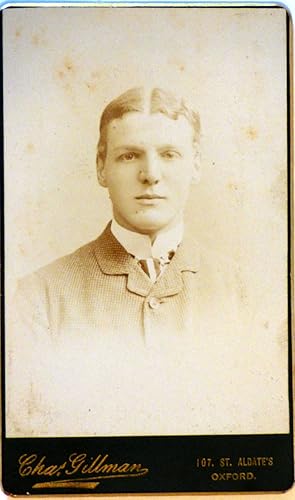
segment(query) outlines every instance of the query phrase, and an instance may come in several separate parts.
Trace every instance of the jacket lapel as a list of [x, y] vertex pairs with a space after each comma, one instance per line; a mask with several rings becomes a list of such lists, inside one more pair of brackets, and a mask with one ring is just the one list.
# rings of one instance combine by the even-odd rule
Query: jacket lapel
[[145, 297], [152, 291], [158, 297], [169, 296], [177, 294], [182, 290], [183, 285], [182, 272], [188, 272], [196, 273], [199, 269], [199, 250], [195, 242], [186, 237], [177, 250], [175, 255], [163, 274], [154, 285], [132, 256], [128, 254], [112, 233], [110, 227], [110, 222], [94, 244], [94, 253], [99, 266], [102, 272], [107, 275], [127, 275], [127, 289], [132, 292]]
[[131, 255], [126, 252], [126, 251], [114, 236], [111, 231], [109, 223], [103, 232], [95, 242], [94, 253], [99, 266], [102, 272], [107, 275], [127, 275], [127, 289], [132, 292], [145, 297], [149, 294], [153, 286], [153, 284]]
[[183, 241], [179, 246], [170, 264], [168, 265], [160, 279], [156, 282], [154, 291], [158, 298], [179, 294], [184, 285], [183, 276], [183, 272], [198, 273], [200, 262], [200, 253], [195, 241], [189, 238], [185, 237]]

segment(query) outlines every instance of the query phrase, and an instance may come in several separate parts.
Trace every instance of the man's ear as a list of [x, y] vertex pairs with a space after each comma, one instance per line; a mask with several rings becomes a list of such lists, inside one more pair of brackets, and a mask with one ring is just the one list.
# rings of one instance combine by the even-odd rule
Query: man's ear
[[201, 157], [200, 152], [198, 148], [195, 149], [194, 160], [194, 166], [193, 171], [192, 182], [193, 184], [197, 184], [200, 180], [201, 176]]
[[99, 184], [103, 187], [107, 187], [106, 174], [105, 167], [105, 163], [102, 159], [101, 157], [97, 156], [97, 162], [96, 160], [97, 168], [97, 176]]

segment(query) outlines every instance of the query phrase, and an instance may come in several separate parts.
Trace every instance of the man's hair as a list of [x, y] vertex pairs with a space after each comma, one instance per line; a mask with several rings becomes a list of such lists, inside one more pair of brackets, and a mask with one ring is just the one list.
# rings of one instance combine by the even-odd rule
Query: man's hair
[[200, 133], [200, 119], [198, 114], [189, 108], [187, 106], [182, 98], [178, 98], [170, 92], [159, 88], [154, 88], [147, 94], [143, 87], [133, 88], [128, 90], [112, 101], [107, 105], [102, 114], [100, 122], [100, 135], [97, 148], [97, 159], [105, 160], [107, 152], [107, 129], [110, 122], [115, 119], [122, 118], [126, 113], [133, 112], [143, 112], [147, 109], [149, 113], [161, 113], [172, 119], [177, 120], [179, 116], [185, 117], [191, 125], [193, 130], [193, 142], [196, 143], [199, 141]]

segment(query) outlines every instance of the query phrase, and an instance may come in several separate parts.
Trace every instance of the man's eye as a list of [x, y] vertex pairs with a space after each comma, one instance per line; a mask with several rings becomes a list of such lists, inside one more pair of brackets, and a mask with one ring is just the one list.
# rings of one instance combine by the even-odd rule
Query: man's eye
[[134, 152], [127, 152], [125, 153], [120, 155], [118, 159], [121, 161], [123, 161], [127, 162], [135, 160], [138, 156], [139, 155]]
[[171, 160], [179, 158], [180, 156], [179, 152], [172, 150], [166, 150], [161, 153], [161, 155], [164, 159]]

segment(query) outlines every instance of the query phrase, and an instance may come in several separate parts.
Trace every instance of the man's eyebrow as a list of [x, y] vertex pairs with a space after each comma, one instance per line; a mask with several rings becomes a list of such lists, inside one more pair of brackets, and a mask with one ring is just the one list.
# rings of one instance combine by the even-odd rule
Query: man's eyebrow
[[143, 151], [144, 148], [141, 148], [137, 145], [127, 145], [123, 144], [123, 145], [118, 146], [113, 149], [114, 152], [123, 150], [132, 151]]
[[[123, 150], [134, 151], [138, 151], [140, 152], [145, 150], [145, 148], [138, 145], [128, 144], [123, 144], [114, 148], [113, 151], [119, 151]], [[171, 149], [175, 149], [179, 150], [181, 149], [181, 145], [173, 143], [165, 143], [157, 146], [156, 147], [157, 150]]]

